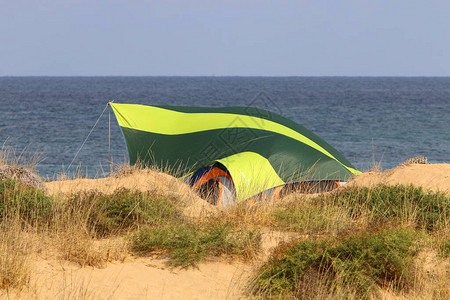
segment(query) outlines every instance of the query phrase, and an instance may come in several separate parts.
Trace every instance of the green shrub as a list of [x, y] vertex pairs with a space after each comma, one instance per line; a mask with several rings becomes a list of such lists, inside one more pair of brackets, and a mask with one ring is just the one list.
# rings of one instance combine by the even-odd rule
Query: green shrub
[[207, 257], [214, 256], [219, 256], [223, 254], [230, 255], [236, 255], [246, 258], [251, 258], [255, 256], [260, 246], [260, 234], [258, 230], [236, 229], [229, 223], [212, 224], [167, 226], [159, 228], [147, 228], [140, 231], [131, 238], [132, 243], [131, 250], [141, 255], [164, 253], [171, 259], [167, 263], [173, 267], [180, 267], [185, 268], [193, 266], [202, 261]]
[[288, 205], [284, 205], [276, 209], [270, 214], [273, 219], [273, 221], [271, 225], [283, 230], [295, 231], [309, 234], [330, 233], [339, 232], [348, 227], [351, 223], [351, 219], [348, 215], [347, 211], [341, 207], [329, 204], [324, 201], [311, 203], [298, 202], [300, 203], [289, 203]]
[[81, 215], [86, 221], [89, 227], [93, 229], [96, 235], [101, 236], [106, 236], [128, 230], [134, 229], [142, 225], [161, 225], [177, 223], [181, 223], [182, 219], [181, 211], [175, 203], [161, 196], [124, 189], [120, 189], [109, 195], [96, 192], [80, 193], [76, 194], [68, 201], [68, 205], [74, 215]]
[[349, 209], [351, 214], [356, 217], [363, 215], [368, 215], [375, 222], [413, 222], [419, 227], [424, 228], [430, 231], [445, 227], [450, 217], [450, 197], [442, 193], [425, 192], [419, 187], [398, 185], [396, 186], [379, 186], [372, 188], [352, 188], [346, 189], [334, 196], [335, 203]]
[[53, 198], [46, 195], [42, 190], [32, 186], [21, 184], [16, 181], [9, 179], [4, 179], [0, 181], [0, 220], [6, 218], [19, 217], [23, 223], [32, 225], [47, 224], [51, 221], [53, 202]]
[[450, 238], [445, 238], [447, 239], [443, 239], [439, 244], [438, 252], [439, 254], [442, 258], [449, 258], [450, 256]]
[[408, 287], [413, 278], [412, 269], [412, 259], [418, 253], [414, 243], [417, 238], [415, 231], [404, 229], [387, 229], [376, 233], [362, 233], [339, 240], [324, 239], [320, 240], [305, 240], [289, 245], [284, 245], [274, 253], [267, 263], [262, 267], [251, 282], [250, 287], [253, 293], [264, 297], [277, 296], [285, 297], [292, 296], [299, 298], [309, 298], [300, 287], [304, 286], [304, 281], [310, 281], [313, 273], [315, 280], [314, 285], [318, 287], [326, 286], [329, 294], [335, 294], [338, 288], [347, 292], [346, 298], [353, 293], [357, 298], [368, 299], [377, 293], [377, 287], [384, 284], [391, 284], [400, 289]]

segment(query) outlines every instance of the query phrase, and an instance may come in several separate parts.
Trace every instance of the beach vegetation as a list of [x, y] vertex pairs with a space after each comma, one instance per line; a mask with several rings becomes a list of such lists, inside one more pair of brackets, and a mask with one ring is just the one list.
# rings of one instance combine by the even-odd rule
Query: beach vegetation
[[332, 195], [325, 196], [317, 201], [329, 201], [346, 208], [353, 218], [365, 217], [370, 224], [381, 223], [387, 223], [408, 224], [431, 231], [437, 230], [447, 227], [450, 219], [450, 197], [444, 193], [425, 191], [420, 187], [399, 185], [393, 186], [382, 185], [371, 188], [360, 187], [344, 189]]
[[189, 268], [187, 267], [197, 266], [199, 262], [203, 262], [207, 257], [216, 257], [224, 255], [233, 256], [238, 256], [245, 259], [251, 259], [256, 257], [259, 251], [261, 237], [259, 231], [255, 229], [238, 228], [230, 223], [208, 223], [204, 224], [195, 224], [158, 227], [154, 228], [150, 227], [141, 230], [131, 237], [131, 250], [141, 255], [151, 255], [153, 254], [162, 255], [169, 258], [168, 265], [174, 267]]
[[3, 218], [0, 224], [0, 289], [5, 289], [16, 288], [20, 289], [28, 284], [30, 280], [32, 269], [32, 261], [31, 256], [33, 244], [27, 232], [17, 220], [18, 219]]
[[44, 191], [34, 186], [23, 184], [16, 180], [10, 179], [2, 179], [0, 182], [0, 220], [14, 216], [18, 218], [24, 225], [40, 225], [47, 224], [51, 221], [53, 206], [53, 199], [51, 196], [47, 196]]
[[413, 230], [401, 228], [389, 228], [374, 232], [365, 232], [336, 239], [309, 239], [281, 245], [275, 250], [270, 258], [259, 270], [251, 282], [250, 287], [253, 294], [266, 297], [293, 297], [297, 299], [318, 299], [327, 294], [347, 298], [351, 296], [361, 299], [371, 299], [372, 296], [376, 296], [380, 286], [387, 285], [394, 286], [398, 289], [405, 289], [412, 285], [414, 277], [413, 270], [413, 259], [418, 253], [417, 236]]
[[449, 258], [450, 258], [450, 239], [449, 235], [438, 240], [438, 252], [441, 257], [446, 259]]
[[[256, 267], [248, 286], [248, 296], [256, 298], [335, 299], [370, 299], [382, 297], [386, 291], [410, 299], [445, 299], [449, 295], [447, 290], [450, 243], [448, 238], [450, 202], [448, 194], [428, 191], [418, 187], [398, 185], [394, 186], [350, 187], [312, 196], [296, 193], [291, 194], [276, 202], [241, 203], [227, 207], [209, 207], [212, 213], [191, 216], [184, 212], [187, 201], [196, 194], [164, 193], [155, 191], [143, 192], [121, 188], [107, 194], [97, 191], [74, 192], [66, 195], [49, 196], [42, 183], [28, 184], [15, 175], [3, 177], [0, 183], [0, 290], [19, 289], [30, 285], [34, 257], [47, 251], [62, 261], [73, 263], [81, 267], [103, 268], [110, 262], [117, 261], [122, 262], [132, 255], [164, 258], [170, 268], [192, 268], [209, 261], [238, 259], [251, 262]], [[267, 248], [268, 235], [277, 232], [281, 237], [270, 252]], [[112, 176], [130, 175], [140, 170], [124, 169]]]
[[147, 192], [140, 192], [124, 189], [119, 189], [111, 194], [105, 194], [97, 192], [82, 192], [72, 195], [66, 203], [65, 210], [83, 219], [87, 226], [99, 237], [105, 237], [115, 235], [135, 229], [142, 225], [163, 225], [177, 223], [181, 222], [182, 218], [180, 207], [171, 199]]
[[353, 221], [347, 211], [341, 207], [335, 205], [331, 202], [325, 201], [317, 201], [310, 198], [299, 201], [292, 201], [288, 204], [281, 205], [275, 209], [270, 214], [273, 226], [280, 230], [297, 232], [312, 235], [319, 235], [326, 234], [335, 235], [352, 226]]

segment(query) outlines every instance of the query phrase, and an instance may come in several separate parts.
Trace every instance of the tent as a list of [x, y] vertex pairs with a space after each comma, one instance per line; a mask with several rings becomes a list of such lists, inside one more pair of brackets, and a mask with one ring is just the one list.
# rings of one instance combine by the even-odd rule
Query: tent
[[213, 204], [227, 205], [243, 201], [255, 202], [263, 198], [279, 198], [283, 191], [314, 189], [330, 189], [348, 180], [352, 176], [360, 174], [345, 157], [323, 140], [299, 124], [267, 110], [245, 107], [207, 108], [203, 107], [154, 106], [131, 104], [110, 103], [125, 139], [131, 164], [155, 165], [163, 169], [169, 169], [174, 175], [182, 178]]

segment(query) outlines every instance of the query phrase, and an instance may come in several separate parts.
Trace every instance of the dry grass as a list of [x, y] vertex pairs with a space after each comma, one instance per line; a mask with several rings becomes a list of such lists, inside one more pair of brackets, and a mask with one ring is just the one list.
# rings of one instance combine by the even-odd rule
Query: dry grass
[[124, 262], [128, 255], [127, 244], [123, 239], [117, 239], [97, 240], [85, 232], [77, 230], [77, 226], [73, 226], [58, 234], [56, 238], [58, 241], [58, 251], [61, 259], [75, 263], [82, 267], [89, 266], [100, 268], [104, 268], [108, 262], [117, 261]]
[[111, 175], [112, 176], [116, 177], [120, 177], [129, 176], [141, 171], [142, 171], [142, 169], [139, 165], [135, 164], [135, 165], [122, 164], [122, 165], [117, 166], [113, 171]]
[[41, 160], [42, 162], [42, 155], [37, 151], [33, 153], [26, 148], [17, 154], [13, 148], [6, 146], [5, 142], [0, 149], [0, 180], [8, 178], [17, 180], [22, 183], [29, 185], [36, 186], [42, 188], [42, 179], [37, 173], [36, 167]]
[[323, 198], [313, 197], [303, 194], [291, 194], [281, 201], [277, 202], [264, 202], [250, 206], [246, 203], [241, 203], [234, 206], [222, 207], [217, 214], [197, 221], [204, 222], [210, 222], [214, 220], [219, 220], [237, 224], [241, 226], [250, 226], [275, 230], [294, 232], [311, 235], [321, 235], [326, 234], [331, 236], [335, 236], [349, 228], [357, 226], [362, 229], [366, 223], [366, 216], [361, 216], [357, 219], [352, 219], [347, 209], [337, 205], [331, 201], [323, 201]]
[[216, 220], [220, 220], [226, 222], [234, 223], [247, 226], [252, 226], [269, 227], [272, 225], [273, 219], [270, 214], [277, 209], [280, 205], [277, 203], [271, 203], [269, 202], [261, 204], [251, 205], [245, 202], [232, 206], [220, 207], [219, 206], [217, 215], [207, 216], [196, 221], [205, 222], [212, 222]]
[[98, 202], [99, 196], [91, 197], [90, 201], [83, 197], [87, 194], [79, 194], [61, 202], [55, 207], [51, 225], [48, 231], [49, 238], [55, 242], [60, 259], [76, 263], [82, 267], [89, 266], [101, 268], [105, 267], [108, 262], [117, 261], [123, 262], [128, 255], [127, 244], [123, 238], [99, 239], [95, 231], [97, 219], [94, 218], [99, 214]]
[[[449, 299], [449, 257], [438, 253], [448, 248], [448, 220], [427, 207], [425, 211], [414, 203], [404, 201], [394, 207], [399, 209], [391, 213], [388, 196], [397, 199], [414, 199], [401, 189], [394, 193], [389, 188], [347, 193], [345, 199], [334, 193], [312, 198], [296, 192], [278, 202], [262, 202], [252, 205], [241, 203], [234, 206], [214, 208], [215, 214], [197, 214], [189, 217], [180, 213], [182, 204], [188, 202], [179, 200], [195, 196], [192, 191], [183, 189], [175, 178], [159, 188], [165, 193], [148, 194], [151, 199], [149, 205], [141, 206], [143, 193], [129, 194], [73, 194], [63, 198], [52, 198], [51, 214], [33, 214], [32, 218], [45, 218], [37, 222], [25, 219], [23, 210], [7, 210], [0, 224], [0, 291], [31, 289], [30, 282], [33, 266], [32, 257], [47, 252], [46, 256], [70, 262], [75, 266], [102, 268], [112, 261], [123, 262], [128, 258], [132, 239], [126, 238], [134, 233], [146, 243], [143, 249], [152, 253], [157, 250], [171, 258], [175, 266], [190, 266], [194, 262], [208, 261], [207, 258], [220, 259], [237, 257], [250, 260], [256, 265], [261, 265], [266, 258], [261, 255], [261, 232], [283, 232], [307, 240], [312, 237], [339, 241], [356, 233], [369, 233], [375, 228], [403, 226], [426, 238], [419, 238], [418, 243], [426, 243], [426, 247], [415, 260], [413, 282], [407, 288], [399, 290], [397, 285], [387, 282], [377, 283], [382, 287], [377, 297], [383, 299]], [[358, 291], [349, 289], [349, 274], [335, 272], [332, 282], [327, 280], [326, 271], [309, 269], [302, 273], [302, 278], [293, 289], [295, 299], [357, 299]], [[54, 297], [60, 299], [93, 299], [110, 296], [96, 294], [89, 280], [77, 280], [67, 277]], [[113, 174], [114, 178], [131, 177], [142, 170], [136, 167], [122, 167]], [[22, 187], [17, 185], [17, 196], [28, 197], [34, 193], [22, 193]], [[279, 256], [291, 246], [293, 242], [277, 248]], [[380, 207], [381, 201], [369, 202], [375, 196], [385, 200], [386, 207]], [[2, 153], [0, 163], [10, 155]], [[275, 295], [257, 295], [258, 296], [279, 297]], [[157, 176], [150, 171], [148, 176]]]
[[33, 280], [26, 289], [18, 290], [14, 290], [0, 291], [0, 298], [10, 299], [31, 300], [42, 299], [77, 300], [118, 299], [115, 296], [118, 285], [105, 291], [105, 289], [99, 292], [97, 287], [90, 277], [82, 276], [78, 273], [64, 272], [62, 274], [50, 282], [47, 280]]
[[380, 290], [380, 299], [387, 300], [395, 299], [428, 300], [445, 300], [450, 299], [449, 279], [450, 277], [450, 260], [443, 260], [438, 257], [436, 250], [430, 247], [423, 250], [415, 261], [414, 270], [415, 275], [412, 286], [406, 291], [396, 291], [394, 287], [390, 286]]
[[23, 150], [18, 153], [13, 147], [7, 146], [7, 142], [4, 142], [0, 149], [0, 165], [5, 165], [13, 167], [22, 167], [27, 169], [31, 171], [36, 171], [36, 167], [43, 159], [43, 155], [38, 151], [31, 151], [27, 146]]
[[73, 277], [68, 278], [64, 276], [63, 282], [59, 288], [59, 290], [54, 297], [61, 300], [70, 300], [74, 299], [79, 300], [92, 300], [99, 299], [100, 295], [93, 290], [91, 286], [91, 282], [88, 280], [79, 280], [72, 278]]
[[0, 289], [21, 288], [27, 285], [30, 279], [31, 271], [31, 263], [32, 243], [27, 232], [22, 229], [19, 221], [15, 220], [4, 219], [0, 226]]
[[372, 159], [371, 165], [368, 170], [370, 172], [381, 172], [383, 171], [381, 165], [384, 153], [381, 158], [381, 159], [377, 161], [375, 155], [375, 147], [373, 139], [372, 141], [372, 156], [371, 161]]
[[416, 275], [414, 287], [411, 290], [411, 295], [419, 299], [450, 299], [450, 290], [449, 286], [450, 282], [450, 259], [441, 259], [436, 250], [430, 247], [423, 251], [416, 262]]

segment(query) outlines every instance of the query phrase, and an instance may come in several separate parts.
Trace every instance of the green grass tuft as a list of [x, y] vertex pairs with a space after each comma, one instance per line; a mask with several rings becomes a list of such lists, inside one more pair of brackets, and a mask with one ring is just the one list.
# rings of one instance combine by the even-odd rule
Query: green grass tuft
[[[261, 269], [251, 282], [250, 289], [256, 295], [267, 297], [294, 297], [302, 299], [310, 299], [314, 293], [317, 297], [319, 287], [325, 287], [329, 296], [338, 293], [336, 289], [344, 287], [346, 295], [340, 295], [347, 297], [354, 295], [358, 298], [367, 299], [376, 294], [378, 286], [390, 284], [398, 288], [405, 288], [413, 281], [412, 266], [413, 258], [418, 252], [414, 242], [418, 239], [416, 233], [408, 229], [387, 229], [373, 233], [362, 233], [342, 239], [305, 240], [289, 245], [281, 246]], [[317, 290], [311, 290], [311, 286], [316, 286]], [[305, 286], [310, 289], [306, 294]]]
[[450, 238], [446, 237], [448, 238], [446, 238], [439, 242], [438, 249], [438, 253], [440, 257], [445, 258], [449, 258], [450, 256]]
[[44, 191], [38, 188], [18, 183], [17, 181], [9, 179], [0, 180], [0, 221], [6, 218], [18, 217], [23, 224], [36, 225], [48, 224], [51, 220], [52, 216], [53, 198], [49, 196], [45, 195]]
[[295, 231], [307, 234], [311, 234], [338, 233], [351, 225], [351, 219], [346, 210], [338, 206], [330, 204], [325, 201], [318, 201], [312, 202], [309, 200], [305, 200], [300, 202], [285, 204], [279, 206], [272, 212], [270, 214], [272, 221], [271, 225], [281, 230]]
[[143, 225], [154, 225], [179, 224], [182, 220], [181, 210], [176, 203], [161, 196], [124, 189], [120, 189], [109, 195], [96, 192], [80, 193], [74, 195], [67, 203], [74, 215], [83, 215], [87, 223], [92, 229], [97, 236], [104, 237], [138, 228]]
[[207, 257], [225, 255], [236, 255], [248, 259], [253, 258], [259, 250], [260, 244], [260, 234], [258, 230], [241, 229], [237, 229], [229, 223], [218, 223], [214, 224], [197, 224], [173, 226], [154, 228], [147, 228], [140, 231], [131, 238], [132, 243], [131, 250], [141, 255], [164, 253], [171, 259], [167, 263], [173, 267], [179, 267], [186, 268], [197, 265], [197, 263], [204, 261]]
[[396, 186], [379, 186], [372, 188], [352, 188], [346, 189], [334, 196], [334, 202], [339, 205], [346, 207], [355, 218], [364, 215], [371, 217], [372, 221], [377, 223], [394, 222], [408, 224], [415, 224], [417, 227], [432, 231], [443, 228], [447, 225], [450, 218], [450, 197], [443, 193], [426, 192], [420, 187], [398, 185]]

